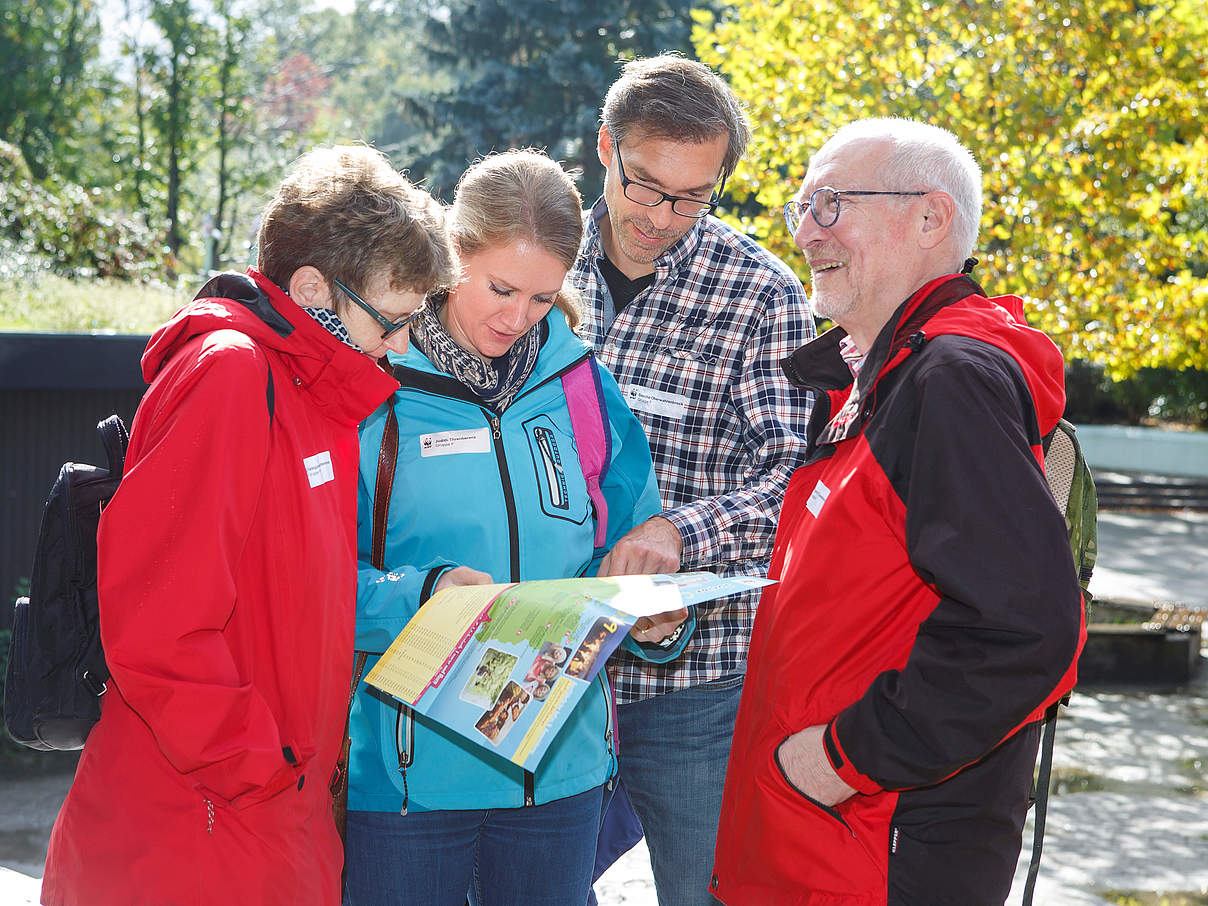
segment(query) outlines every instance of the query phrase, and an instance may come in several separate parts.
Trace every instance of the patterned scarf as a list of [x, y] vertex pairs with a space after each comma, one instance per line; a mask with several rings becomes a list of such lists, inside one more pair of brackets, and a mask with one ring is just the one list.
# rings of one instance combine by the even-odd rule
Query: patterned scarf
[[327, 309], [304, 307], [301, 309], [338, 340], [358, 352], [364, 351], [352, 341], [345, 325], [335, 312]]
[[411, 326], [411, 340], [429, 359], [437, 369], [453, 377], [480, 396], [495, 412], [502, 412], [507, 408], [534, 370], [540, 349], [543, 322], [539, 322], [517, 340], [504, 356], [487, 361], [465, 350], [453, 339], [439, 319], [438, 312], [447, 301], [442, 299], [431, 299]]

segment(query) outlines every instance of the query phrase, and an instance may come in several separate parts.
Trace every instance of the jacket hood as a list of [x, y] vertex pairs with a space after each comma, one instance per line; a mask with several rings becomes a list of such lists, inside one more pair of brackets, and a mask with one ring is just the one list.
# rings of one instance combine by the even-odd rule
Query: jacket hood
[[296, 383], [312, 393], [317, 404], [335, 418], [359, 422], [397, 388], [397, 383], [365, 355], [340, 342], [302, 310], [282, 289], [252, 267], [245, 274], [225, 273], [212, 278], [189, 303], [153, 334], [141, 359], [143, 377], [149, 384], [174, 354], [195, 337], [221, 330], [234, 330], [244, 334], [263, 347], [279, 353], [288, 366]]
[[218, 275], [205, 284], [191, 303], [187, 304], [153, 334], [142, 358], [143, 378], [149, 383], [173, 354], [186, 342], [196, 336], [223, 329], [233, 329], [245, 334], [263, 346], [282, 350], [295, 327], [286, 313], [290, 307], [300, 316], [310, 320], [280, 289], [254, 270], [249, 269], [247, 276], [231, 273]]
[[1022, 299], [1014, 295], [988, 297], [972, 279], [964, 276], [944, 277], [923, 288], [915, 297], [921, 302], [936, 289], [950, 283], [962, 294], [960, 299], [938, 310], [921, 329], [925, 335], [956, 334], [980, 340], [998, 348], [1012, 357], [1021, 369], [1032, 395], [1041, 436], [1049, 434], [1064, 413], [1066, 398], [1064, 387], [1064, 361], [1060, 350], [1046, 334], [1027, 325]]

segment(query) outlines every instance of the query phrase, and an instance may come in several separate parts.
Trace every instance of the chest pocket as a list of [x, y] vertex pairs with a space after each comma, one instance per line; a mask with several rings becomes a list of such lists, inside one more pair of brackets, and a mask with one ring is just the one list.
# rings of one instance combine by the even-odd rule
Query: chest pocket
[[542, 512], [547, 516], [580, 525], [586, 524], [590, 516], [590, 503], [573, 436], [558, 427], [548, 415], [540, 415], [526, 421], [524, 427], [532, 458], [533, 477]]
[[681, 323], [668, 334], [663, 345], [663, 353], [679, 363], [693, 362], [706, 367], [715, 367], [724, 357], [726, 352], [714, 324], [707, 322], [703, 323]]

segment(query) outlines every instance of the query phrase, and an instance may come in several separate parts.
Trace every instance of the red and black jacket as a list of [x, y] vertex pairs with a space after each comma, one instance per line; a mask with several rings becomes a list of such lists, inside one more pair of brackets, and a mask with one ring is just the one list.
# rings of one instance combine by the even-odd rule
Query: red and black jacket
[[[768, 589], [759, 606], [730, 764], [718, 845], [713, 893], [728, 904], [1001, 903], [1008, 891], [1018, 852], [1036, 748], [1036, 720], [1074, 685], [1076, 659], [1085, 635], [1081, 598], [1063, 521], [1043, 480], [1041, 438], [1054, 426], [1064, 407], [1062, 358], [1048, 337], [1026, 326], [1018, 297], [987, 298], [969, 277], [952, 275], [931, 282], [903, 304], [872, 344], [855, 383], [838, 350], [844, 332], [832, 329], [785, 360], [786, 375], [816, 394], [807, 464], [795, 473], [785, 497], [770, 573], [780, 583]], [[822, 808], [789, 785], [775, 758], [776, 747], [791, 733], [825, 724], [827, 752], [837, 773], [859, 793], [833, 809]]]

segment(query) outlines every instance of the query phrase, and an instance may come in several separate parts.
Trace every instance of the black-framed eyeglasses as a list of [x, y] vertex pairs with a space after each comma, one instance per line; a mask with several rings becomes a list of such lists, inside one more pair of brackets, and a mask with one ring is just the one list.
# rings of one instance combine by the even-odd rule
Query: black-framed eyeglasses
[[929, 191], [881, 191], [859, 190], [837, 190], [827, 185], [814, 190], [805, 205], [794, 200], [787, 203], [783, 210], [784, 219], [790, 234], [795, 235], [805, 215], [806, 206], [817, 225], [824, 228], [832, 227], [840, 217], [840, 199], [844, 196], [921, 196], [929, 194]]
[[333, 283], [357, 305], [374, 319], [384, 330], [381, 336], [382, 341], [387, 339], [409, 325], [423, 310], [423, 304], [397, 321], [391, 321], [338, 280], [333, 279]]
[[656, 207], [665, 202], [671, 202], [672, 211], [680, 216], [697, 219], [702, 218], [714, 211], [718, 205], [726, 183], [726, 177], [722, 176], [720, 184], [707, 201], [688, 197], [670, 195], [654, 188], [632, 180], [626, 176], [620, 152], [620, 142], [614, 144], [618, 166], [618, 173], [623, 193], [629, 200], [646, 207]]

